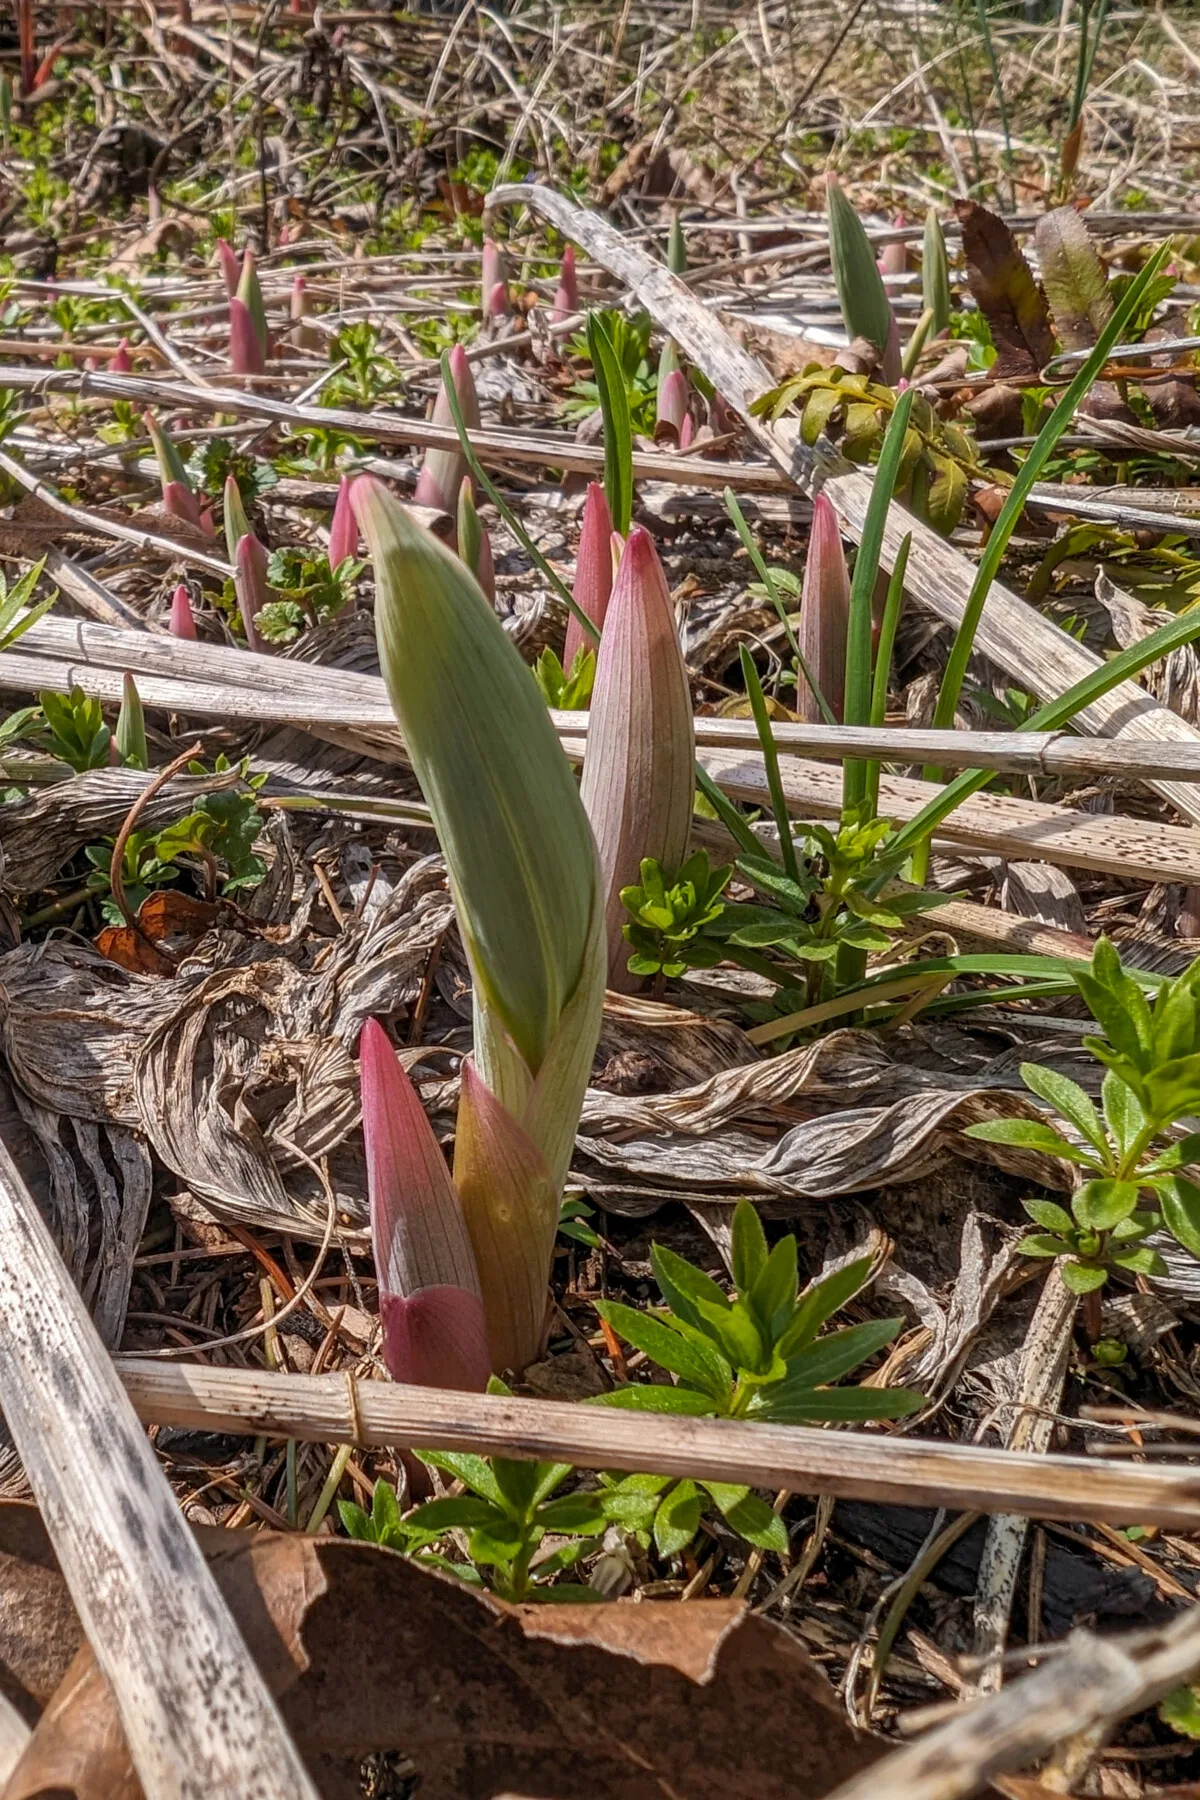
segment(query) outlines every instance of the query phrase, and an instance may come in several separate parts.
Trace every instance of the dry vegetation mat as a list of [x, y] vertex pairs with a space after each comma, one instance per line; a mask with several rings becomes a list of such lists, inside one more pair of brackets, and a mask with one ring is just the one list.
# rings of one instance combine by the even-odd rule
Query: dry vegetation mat
[[233, 3], [11, 0], [0, 35], [0, 1800], [256, 1800], [268, 1796], [830, 1800], [1200, 1794], [1200, 289], [1199, 31], [1186, 8], [1075, 0], [671, 0], [664, 6]]

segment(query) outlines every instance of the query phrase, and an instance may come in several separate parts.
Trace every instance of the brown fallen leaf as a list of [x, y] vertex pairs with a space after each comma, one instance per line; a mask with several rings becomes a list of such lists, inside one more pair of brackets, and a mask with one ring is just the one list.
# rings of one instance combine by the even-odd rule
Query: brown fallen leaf
[[1034, 380], [1056, 352], [1047, 299], [1004, 221], [974, 201], [958, 200], [954, 206], [962, 229], [968, 284], [989, 325], [998, 356], [990, 371], [995, 380]]
[[[344, 1540], [202, 1532], [218, 1580], [326, 1800], [359, 1797], [361, 1762], [375, 1752], [402, 1752], [416, 1767], [422, 1800], [495, 1800], [505, 1792], [556, 1800], [725, 1800], [729, 1794], [754, 1794], [757, 1800], [816, 1800], [877, 1758], [876, 1746], [850, 1729], [828, 1685], [798, 1640], [736, 1601], [512, 1607], [386, 1551]], [[28, 1800], [48, 1790], [80, 1800], [140, 1800], [141, 1790], [123, 1762], [111, 1693], [85, 1647], [70, 1665], [2, 1798]], [[0, 1508], [0, 1544], [5, 1539], [7, 1508]]]
[[176, 958], [158, 947], [174, 939], [180, 949], [193, 946], [216, 921], [222, 911], [218, 903], [201, 900], [173, 890], [158, 890], [148, 894], [138, 911], [136, 925], [110, 926], [102, 930], [94, 941], [102, 955], [130, 971], [148, 974], [172, 974], [176, 967]]

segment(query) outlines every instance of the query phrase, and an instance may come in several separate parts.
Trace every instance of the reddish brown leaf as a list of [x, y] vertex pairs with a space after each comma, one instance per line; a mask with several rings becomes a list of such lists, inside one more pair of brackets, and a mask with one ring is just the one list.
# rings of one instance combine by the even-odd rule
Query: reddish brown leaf
[[94, 941], [102, 955], [134, 973], [167, 974], [174, 972], [175, 961], [155, 947], [171, 940], [184, 940], [180, 947], [190, 947], [214, 924], [221, 910], [216, 903], [200, 900], [174, 890], [157, 890], [146, 897], [137, 915], [137, 926], [106, 927]]
[[[877, 1747], [851, 1731], [828, 1684], [795, 1638], [735, 1601], [511, 1607], [392, 1554], [343, 1540], [203, 1532], [217, 1578], [326, 1800], [361, 1796], [360, 1762], [372, 1753], [401, 1751], [415, 1766], [422, 1800], [489, 1800], [504, 1792], [564, 1800], [718, 1800], [736, 1792], [765, 1800], [817, 1800], [877, 1758]], [[6, 1800], [26, 1800], [48, 1790], [86, 1800], [141, 1800], [123, 1762], [110, 1692], [84, 1650], [38, 1725]]]
[[1035, 380], [1056, 351], [1047, 301], [1005, 222], [974, 201], [960, 200], [954, 204], [962, 229], [969, 287], [991, 330], [997, 354], [991, 373], [997, 380]]

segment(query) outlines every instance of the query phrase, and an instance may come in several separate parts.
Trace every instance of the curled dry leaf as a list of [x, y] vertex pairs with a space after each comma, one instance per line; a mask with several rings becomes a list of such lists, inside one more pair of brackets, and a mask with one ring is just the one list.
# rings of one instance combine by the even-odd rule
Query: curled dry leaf
[[[714, 1800], [737, 1791], [770, 1800], [815, 1800], [877, 1758], [875, 1746], [851, 1730], [829, 1686], [796, 1639], [736, 1601], [512, 1607], [386, 1551], [342, 1540], [205, 1532], [215, 1574], [279, 1703], [305, 1761], [327, 1800], [350, 1800], [361, 1793], [360, 1763], [371, 1753], [401, 1751], [415, 1764], [423, 1800], [488, 1800], [507, 1792], [580, 1800], [602, 1793], [610, 1800]], [[51, 1789], [81, 1800], [140, 1800], [141, 1791], [122, 1765], [122, 1744], [110, 1691], [86, 1648], [66, 1667], [79, 1636], [68, 1617], [58, 1658], [62, 1684], [51, 1700], [45, 1667], [28, 1699], [48, 1704], [5, 1798], [25, 1800]], [[20, 1680], [30, 1652], [14, 1658], [0, 1617], [0, 1661]], [[620, 1694], [620, 1730], [613, 1729], [614, 1694]], [[0, 1543], [12, 1531], [0, 1510]]]

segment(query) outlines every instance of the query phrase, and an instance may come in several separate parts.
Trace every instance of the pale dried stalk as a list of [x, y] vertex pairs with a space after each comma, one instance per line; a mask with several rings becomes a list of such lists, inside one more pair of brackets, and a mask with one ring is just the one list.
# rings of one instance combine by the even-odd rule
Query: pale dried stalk
[[258, 1670], [249, 1655], [32, 1197], [4, 1146], [0, 1142], [0, 1403], [91, 1646], [112, 1687], [134, 1764], [149, 1800], [272, 1800], [282, 1792], [314, 1800], [318, 1796]]
[[524, 1458], [564, 1460], [586, 1468], [620, 1468], [745, 1483], [770, 1489], [992, 1512], [1021, 1510], [1038, 1517], [1154, 1523], [1193, 1528], [1200, 1508], [1200, 1484], [1194, 1471], [1094, 1459], [1035, 1455], [863, 1431], [848, 1432], [727, 1420], [660, 1417], [536, 1400], [356, 1381], [349, 1375], [310, 1376], [161, 1363], [150, 1358], [117, 1357], [116, 1368], [139, 1415], [146, 1423], [317, 1441], [449, 1448]]

